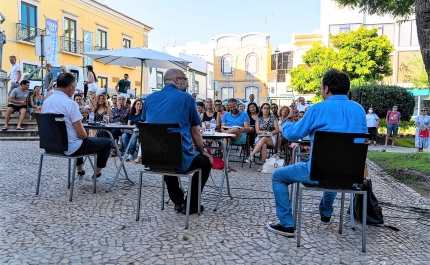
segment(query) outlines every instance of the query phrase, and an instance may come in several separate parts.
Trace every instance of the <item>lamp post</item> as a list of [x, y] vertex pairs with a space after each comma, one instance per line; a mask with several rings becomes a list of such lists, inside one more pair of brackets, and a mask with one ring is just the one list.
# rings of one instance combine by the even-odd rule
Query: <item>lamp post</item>
[[276, 102], [274, 102], [278, 105], [279, 105], [278, 102], [278, 90], [277, 86], [278, 78], [278, 56], [279, 52], [280, 52], [278, 48], [276, 48], [275, 53], [276, 61], [276, 65], [275, 69], [276, 67], [275, 83], [275, 98]]

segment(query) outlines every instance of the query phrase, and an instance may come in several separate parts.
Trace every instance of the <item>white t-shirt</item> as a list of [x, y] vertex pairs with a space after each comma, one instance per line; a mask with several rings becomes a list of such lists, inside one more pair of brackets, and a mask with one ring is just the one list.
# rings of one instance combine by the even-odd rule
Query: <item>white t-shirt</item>
[[13, 83], [21, 81], [19, 80], [18, 79], [18, 72], [21, 72], [21, 68], [20, 68], [19, 64], [15, 63], [16, 64], [12, 65], [10, 74], [10, 81]]
[[379, 118], [375, 113], [369, 113], [367, 114], [366, 115], [366, 119], [367, 127], [375, 127], [377, 126], [377, 122]]
[[299, 102], [297, 103], [296, 104], [297, 109], [300, 113], [300, 111], [306, 111], [306, 108], [310, 105], [306, 103], [303, 105]]
[[64, 118], [66, 126], [68, 139], [68, 150], [63, 153], [66, 155], [70, 155], [77, 151], [82, 144], [83, 140], [79, 138], [76, 131], [73, 126], [73, 123], [83, 119], [82, 115], [79, 110], [78, 106], [75, 101], [69, 98], [64, 92], [55, 90], [52, 95], [43, 102], [42, 113], [64, 114]]

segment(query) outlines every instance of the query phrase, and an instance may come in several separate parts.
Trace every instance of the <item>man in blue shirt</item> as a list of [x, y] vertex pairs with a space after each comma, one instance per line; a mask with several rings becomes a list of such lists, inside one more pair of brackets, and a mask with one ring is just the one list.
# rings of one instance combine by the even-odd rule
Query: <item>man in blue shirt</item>
[[[228, 105], [230, 112], [225, 113], [222, 118], [222, 122], [221, 131], [227, 133], [234, 134], [236, 135], [233, 140], [233, 144], [241, 145], [245, 143], [246, 139], [246, 132], [250, 132], [250, 120], [248, 114], [244, 112], [238, 110], [238, 105], [236, 99], [232, 98], [228, 100]], [[227, 126], [232, 128], [228, 129], [223, 129]]]
[[[315, 105], [307, 111], [302, 119], [297, 122], [292, 122], [293, 112], [290, 112], [287, 120], [282, 127], [282, 132], [285, 138], [294, 141], [309, 135], [312, 148], [313, 144], [315, 131], [322, 131], [352, 133], [366, 133], [367, 131], [365, 112], [361, 105], [353, 101], [349, 101], [346, 95], [350, 88], [350, 83], [349, 78], [345, 73], [335, 70], [330, 70], [324, 74], [321, 91], [324, 102]], [[310, 181], [310, 175], [309, 175], [312, 156], [312, 152], [307, 163], [301, 162], [276, 170], [272, 176], [272, 184], [276, 205], [276, 212], [280, 222], [276, 223], [269, 222], [265, 225], [269, 230], [278, 234], [286, 236], [294, 237], [294, 223], [289, 195], [288, 185], [297, 182], [318, 185], [318, 181]], [[333, 203], [337, 193], [331, 192], [324, 192], [319, 207], [321, 219], [321, 223], [326, 225], [330, 223], [331, 215], [333, 211]]]
[[[192, 96], [185, 92], [188, 86], [188, 80], [182, 70], [170, 69], [165, 72], [164, 77], [165, 87], [160, 91], [152, 93], [146, 98], [142, 114], [142, 119], [149, 123], [179, 123], [181, 127], [169, 129], [173, 132], [180, 132], [182, 136], [182, 156], [183, 154], [182, 168], [177, 169], [177, 173], [184, 173], [197, 168], [202, 168], [202, 182], [201, 189], [203, 190], [205, 184], [209, 176], [213, 159], [203, 148], [203, 143], [200, 131], [201, 120], [196, 109], [196, 103]], [[170, 198], [174, 202], [176, 211], [181, 212], [185, 214], [186, 208], [184, 205], [185, 201], [183, 192], [179, 185], [178, 177], [172, 176], [165, 176], [165, 180]], [[198, 171], [192, 181], [190, 214], [198, 213]], [[197, 152], [192, 148], [192, 140], [193, 141]], [[203, 211], [203, 205], [200, 210]]]

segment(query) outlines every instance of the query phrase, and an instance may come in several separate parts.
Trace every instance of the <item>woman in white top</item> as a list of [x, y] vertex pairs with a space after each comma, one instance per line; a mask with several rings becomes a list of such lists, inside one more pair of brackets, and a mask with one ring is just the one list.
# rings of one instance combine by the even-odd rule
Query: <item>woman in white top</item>
[[370, 107], [367, 114], [366, 115], [366, 119], [368, 131], [369, 135], [370, 133], [370, 137], [368, 143], [370, 145], [372, 140], [375, 147], [376, 145], [377, 129], [379, 125], [379, 118], [374, 112], [373, 114], [373, 109], [374, 108]]
[[86, 66], [88, 74], [87, 75], [87, 81], [83, 83], [86, 84], [88, 87], [88, 96], [91, 98], [92, 93], [93, 94], [95, 95], [97, 91], [97, 83], [98, 81], [96, 75], [93, 70], [93, 68], [90, 64]]

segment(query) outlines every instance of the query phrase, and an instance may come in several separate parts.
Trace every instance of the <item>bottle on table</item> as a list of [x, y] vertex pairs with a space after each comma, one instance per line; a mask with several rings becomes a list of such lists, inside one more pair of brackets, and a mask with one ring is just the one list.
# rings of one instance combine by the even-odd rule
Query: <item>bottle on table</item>
[[214, 134], [215, 132], [216, 126], [216, 122], [215, 117], [212, 117], [211, 121], [210, 122], [210, 132]]

